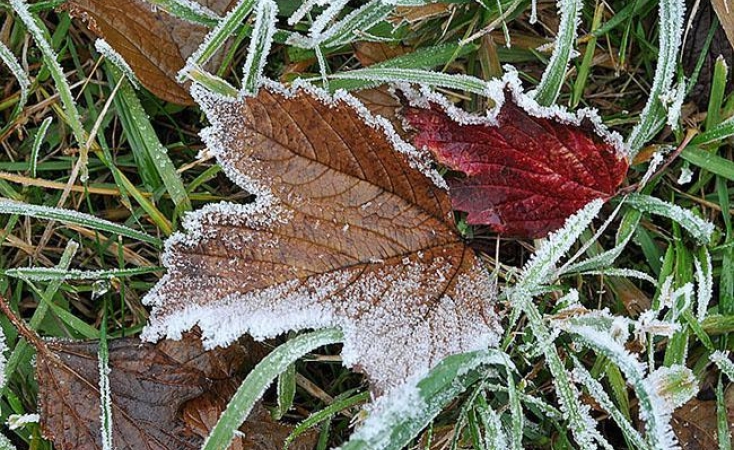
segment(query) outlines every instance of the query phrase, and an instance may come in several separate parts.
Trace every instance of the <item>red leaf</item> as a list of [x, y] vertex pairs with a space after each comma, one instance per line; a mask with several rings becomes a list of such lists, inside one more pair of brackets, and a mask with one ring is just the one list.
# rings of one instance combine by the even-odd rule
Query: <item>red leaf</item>
[[489, 225], [493, 230], [506, 236], [526, 238], [540, 238], [561, 227], [567, 218], [593, 199], [611, 197], [624, 179], [628, 166], [627, 160], [609, 139], [596, 133], [593, 126], [571, 124], [569, 118], [559, 118], [554, 115], [539, 117], [537, 112], [530, 113], [518, 105], [508, 91], [495, 124], [461, 124], [433, 104], [430, 109], [408, 108], [405, 113], [406, 119], [418, 132], [413, 141], [415, 146], [428, 148], [442, 164], [454, 170], [464, 172], [467, 177], [448, 180], [453, 208], [468, 213], [467, 222], [474, 225]]

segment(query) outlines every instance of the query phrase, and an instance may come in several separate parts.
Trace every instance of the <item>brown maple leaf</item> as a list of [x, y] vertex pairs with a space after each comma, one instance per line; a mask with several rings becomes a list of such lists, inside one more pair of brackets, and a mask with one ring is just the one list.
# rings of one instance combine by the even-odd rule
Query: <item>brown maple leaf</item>
[[[207, 27], [180, 19], [143, 0], [70, 0], [62, 6], [73, 16], [80, 18], [87, 22], [91, 31], [108, 42], [126, 61], [142, 84], [155, 95], [169, 102], [185, 105], [193, 104], [193, 100], [185, 87], [176, 81], [177, 72], [184, 67], [187, 58], [198, 48], [208, 31]], [[232, 7], [238, 0], [193, 0], [197, 4], [215, 14], [221, 16]], [[206, 67], [215, 67], [221, 61], [222, 51]]]
[[[203, 441], [195, 433], [187, 432], [179, 412], [183, 404], [208, 392], [215, 381], [238, 379], [239, 372], [253, 366], [264, 354], [255, 347], [231, 346], [225, 349], [203, 351], [198, 337], [189, 334], [181, 341], [162, 341], [155, 345], [142, 343], [136, 338], [117, 339], [109, 343], [109, 381], [113, 422], [113, 443], [119, 449], [198, 449]], [[100, 408], [98, 342], [46, 341], [38, 350], [36, 377], [39, 385], [39, 409], [43, 433], [58, 449], [102, 449], [100, 426]]]
[[591, 111], [582, 111], [579, 116], [570, 115], [559, 108], [542, 108], [521, 92], [516, 75], [510, 72], [502, 81], [494, 83], [495, 101], [499, 106], [486, 117], [470, 116], [451, 107], [446, 100], [437, 96], [422, 100], [423, 108], [405, 108], [405, 119], [417, 132], [412, 143], [430, 150], [441, 164], [466, 175], [462, 178], [453, 177], [448, 180], [453, 208], [467, 213], [467, 223], [474, 225], [488, 225], [495, 231], [509, 237], [540, 238], [561, 227], [566, 219], [594, 199], [607, 199], [614, 195], [625, 177], [629, 165], [619, 137], [606, 131]]
[[213, 126], [201, 134], [229, 176], [242, 187], [259, 195], [256, 203], [244, 205], [222, 203], [207, 206], [185, 219], [185, 231], [170, 238], [163, 261], [169, 271], [144, 300], [154, 308], [143, 337], [152, 340], [165, 336], [177, 339], [182, 332], [198, 324], [209, 346], [228, 343], [245, 333], [262, 338], [293, 330], [339, 326], [344, 332], [343, 362], [366, 373], [378, 391], [395, 386], [413, 374], [426, 371], [447, 355], [496, 344], [498, 332], [493, 286], [486, 271], [455, 230], [450, 203], [439, 175], [426, 167], [419, 154], [397, 137], [387, 119], [373, 117], [351, 95], [328, 97], [326, 93], [303, 87], [287, 91], [281, 86], [269, 83], [257, 96], [239, 100], [222, 97], [194, 88], [195, 95]]

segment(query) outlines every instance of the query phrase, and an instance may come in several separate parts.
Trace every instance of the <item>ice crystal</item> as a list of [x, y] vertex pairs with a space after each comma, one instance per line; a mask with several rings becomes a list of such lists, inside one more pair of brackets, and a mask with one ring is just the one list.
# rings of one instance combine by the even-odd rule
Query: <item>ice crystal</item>
[[8, 416], [7, 423], [9, 430], [16, 430], [24, 428], [27, 425], [33, 423], [38, 423], [40, 419], [39, 414], [12, 414]]
[[710, 254], [704, 246], [703, 251], [703, 258], [696, 258], [694, 261], [697, 286], [697, 317], [699, 321], [703, 321], [706, 317], [709, 303], [713, 294], [713, 269]]

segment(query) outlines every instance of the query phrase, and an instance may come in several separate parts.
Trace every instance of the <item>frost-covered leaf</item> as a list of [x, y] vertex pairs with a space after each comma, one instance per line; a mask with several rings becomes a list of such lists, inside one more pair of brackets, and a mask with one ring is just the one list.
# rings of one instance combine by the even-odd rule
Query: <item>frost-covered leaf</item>
[[[163, 341], [155, 345], [142, 343], [137, 339], [120, 339], [109, 342], [109, 384], [112, 414], [114, 418], [112, 436], [116, 448], [153, 449], [199, 449], [201, 440], [186, 432], [178, 410], [187, 401], [208, 391], [213, 381], [231, 378], [247, 361], [250, 356], [257, 358], [262, 354], [248, 355], [240, 345], [204, 352], [197, 337], [189, 336], [182, 341]], [[44, 436], [53, 441], [57, 448], [103, 449], [100, 431], [100, 401], [98, 355], [99, 344], [92, 342], [72, 342], [50, 341], [46, 348], [39, 351], [37, 362], [37, 377], [39, 385], [39, 409]]]
[[205, 141], [230, 177], [240, 186], [259, 196], [254, 204], [240, 205], [226, 203], [212, 204], [187, 217], [184, 231], [169, 239], [164, 260], [169, 272], [144, 300], [154, 308], [144, 335], [149, 341], [165, 336], [177, 339], [182, 332], [198, 324], [208, 346], [226, 344], [247, 333], [261, 339], [291, 330], [338, 327], [344, 332], [343, 362], [366, 373], [379, 391], [396, 385], [411, 375], [428, 370], [447, 355], [486, 347], [496, 342], [498, 328], [492, 283], [473, 252], [463, 243], [454, 226], [450, 202], [445, 191], [436, 185], [443, 181], [413, 148], [401, 141], [387, 120], [370, 115], [354, 98], [343, 93], [333, 98], [308, 86], [286, 91], [279, 85], [268, 84], [254, 97], [236, 100], [193, 89], [213, 126], [203, 133]]
[[[198, 23], [181, 19], [144, 0], [71, 0], [64, 4], [64, 8], [68, 8], [71, 15], [85, 20], [92, 31], [107, 42], [129, 65], [142, 84], [153, 93], [164, 100], [180, 104], [192, 104], [193, 101], [185, 88], [176, 82], [176, 74], [185, 64], [187, 59], [197, 48], [207, 34], [208, 28]], [[222, 15], [235, 4], [237, 0], [196, 0], [189, 2], [191, 9], [212, 20]]]
[[411, 108], [406, 110], [406, 119], [418, 132], [413, 141], [417, 147], [426, 147], [434, 153], [439, 162], [467, 176], [448, 180], [454, 209], [468, 212], [467, 223], [489, 225], [493, 230], [506, 236], [539, 238], [562, 226], [566, 218], [594, 199], [607, 199], [615, 194], [626, 175], [628, 164], [621, 148], [611, 136], [595, 129], [590, 122], [573, 123], [557, 111], [541, 109], [521, 94], [508, 89], [494, 120], [487, 120], [482, 123], [444, 111], [434, 103], [430, 108]]

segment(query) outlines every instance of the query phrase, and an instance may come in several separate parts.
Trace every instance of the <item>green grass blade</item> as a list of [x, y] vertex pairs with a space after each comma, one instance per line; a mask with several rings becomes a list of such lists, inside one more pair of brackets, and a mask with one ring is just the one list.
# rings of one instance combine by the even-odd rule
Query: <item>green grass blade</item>
[[186, 79], [188, 72], [192, 69], [201, 67], [208, 62], [211, 58], [224, 44], [228, 37], [234, 33], [253, 9], [255, 5], [255, 0], [240, 0], [206, 37], [202, 43], [198, 48], [188, 59], [185, 66], [178, 74], [178, 80], [182, 81]]
[[297, 425], [286, 439], [284, 447], [286, 450], [293, 441], [307, 430], [328, 419], [335, 415], [341, 411], [365, 402], [371, 398], [370, 392], [364, 392], [344, 398], [338, 398], [332, 403], [326, 407], [312, 414]]
[[714, 66], [714, 73], [712, 79], [706, 118], [705, 123], [705, 129], [707, 130], [717, 125], [721, 122], [721, 111], [726, 89], [728, 68], [722, 55], [719, 55]]
[[[461, 46], [457, 44], [446, 44], [433, 47], [418, 49], [416, 51], [387, 60], [373, 65], [371, 69], [384, 68], [421, 69], [425, 70], [438, 66], [443, 66], [456, 58], [468, 55], [477, 50], [479, 46], [472, 44]], [[331, 79], [329, 82], [329, 88], [333, 91], [338, 89], [355, 90], [373, 86], [379, 83], [372, 80], [363, 80]]]
[[350, 43], [360, 36], [358, 33], [366, 32], [376, 25], [384, 20], [393, 10], [394, 6], [380, 0], [372, 0], [372, 1], [355, 10], [339, 21], [328, 30], [323, 39], [318, 45], [324, 48], [333, 48], [342, 46]]
[[373, 412], [340, 450], [396, 450], [404, 448], [423, 429], [436, 417], [447, 404], [481, 378], [483, 369], [490, 365], [513, 366], [506, 353], [496, 350], [484, 350], [449, 356], [442, 361], [422, 379], [397, 388], [391, 393], [377, 400]]
[[703, 146], [712, 143], [722, 141], [731, 137], [734, 136], [734, 116], [724, 121], [719, 123], [712, 127], [707, 129], [705, 132], [696, 136], [692, 139], [688, 148], [698, 146]]
[[373, 67], [334, 74], [329, 76], [330, 79], [339, 80], [353, 80], [373, 82], [405, 82], [422, 84], [458, 90], [473, 93], [484, 96], [488, 96], [487, 83], [480, 79], [472, 76], [447, 74], [424, 70], [382, 67]]
[[307, 353], [319, 347], [340, 342], [343, 337], [341, 331], [332, 329], [325, 329], [301, 335], [276, 348], [258, 364], [249, 374], [232, 398], [226, 409], [204, 443], [202, 450], [218, 450], [227, 448], [234, 437], [236, 431], [244, 421], [254, 406], [274, 379], [298, 359]]
[[186, 0], [146, 0], [151, 4], [165, 11], [174, 16], [190, 22], [206, 25], [213, 28], [221, 18], [216, 13], [197, 2]]
[[650, 213], [669, 218], [682, 226], [695, 238], [700, 242], [705, 244], [710, 240], [714, 230], [713, 224], [695, 215], [689, 210], [648, 195], [636, 194], [630, 194], [627, 198], [626, 203], [636, 209], [644, 213]]
[[192, 68], [186, 75], [194, 82], [204, 87], [210, 91], [225, 96], [235, 98], [239, 95], [239, 91], [223, 79], [210, 73], [197, 68]]
[[[28, 345], [25, 340], [20, 340], [16, 346], [9, 358], [6, 367], [6, 376], [14, 374], [19, 365], [25, 358], [28, 353], [31, 349]], [[67, 244], [56, 268], [60, 270], [66, 270], [70, 265], [72, 259], [80, 246], [75, 241], [70, 240]], [[36, 330], [40, 326], [48, 311], [50, 302], [43, 301], [39, 303], [28, 324], [31, 329]], [[49, 283], [42, 295], [51, 300], [62, 284], [61, 280], [54, 280]]]
[[649, 448], [643, 438], [627, 418], [612, 401], [607, 394], [602, 384], [593, 377], [578, 361], [573, 371], [574, 378], [584, 385], [587, 391], [612, 418], [618, 425], [626, 439], [632, 443], [639, 449], [645, 449]]
[[718, 446], [719, 450], [731, 450], [731, 438], [730, 421], [729, 421], [727, 409], [732, 406], [727, 406], [727, 404], [721, 375], [718, 380], [716, 391], [717, 419], [717, 424]]
[[52, 121], [52, 117], [47, 117], [42, 123], [38, 130], [33, 142], [30, 160], [31, 165], [30, 170], [30, 174], [34, 179], [37, 175], [37, 171], [38, 155], [42, 144], [46, 136], [49, 127]]
[[70, 210], [30, 204], [10, 201], [6, 199], [0, 199], [0, 214], [16, 214], [41, 219], [58, 221], [67, 224], [71, 224], [119, 235], [140, 241], [149, 243], [160, 247], [161, 243], [160, 239], [122, 225], [98, 218], [89, 214], [79, 212]]
[[294, 364], [291, 364], [285, 371], [278, 376], [277, 387], [277, 407], [273, 416], [275, 420], [280, 420], [286, 413], [292, 407], [296, 392], [296, 369]]
[[87, 176], [86, 151], [87, 132], [85, 130], [68, 82], [59, 63], [58, 58], [37, 21], [28, 9], [28, 6], [24, 0], [10, 0], [11, 5], [34, 39], [42, 53], [45, 66], [49, 71], [54, 81], [69, 124], [76, 140], [81, 147], [80, 157], [82, 161], [82, 181], [86, 181]]
[[[95, 42], [95, 48], [100, 54], [104, 56], [106, 60], [115, 66], [127, 79], [136, 89], [140, 89], [141, 84], [134, 72], [125, 59], [115, 50], [112, 47], [109, 43], [103, 39], [97, 39]], [[113, 85], [117, 84], [116, 80]]]
[[583, 4], [582, 0], [560, 0], [558, 3], [559, 7], [560, 21], [559, 28], [552, 56], [542, 76], [540, 83], [533, 94], [536, 101], [543, 106], [553, 105], [558, 97], [565, 78], [567, 69], [574, 50], [574, 46], [576, 41], [578, 20]]
[[154, 266], [152, 267], [143, 267], [127, 269], [117, 269], [86, 271], [56, 267], [52, 268], [36, 267], [15, 268], [0, 270], [0, 274], [14, 278], [20, 278], [35, 281], [48, 281], [95, 280], [117, 278], [124, 278], [159, 272], [166, 270], [162, 267]]
[[112, 405], [111, 393], [109, 375], [110, 374], [108, 345], [106, 331], [106, 313], [102, 322], [98, 353], [99, 386], [101, 415], [101, 427], [100, 427], [102, 446], [102, 450], [114, 450], [113, 439], [113, 428]]
[[734, 163], [730, 160], [717, 155], [711, 152], [699, 148], [688, 146], [681, 154], [681, 158], [710, 172], [725, 178], [734, 182]]
[[244, 77], [242, 84], [244, 93], [251, 95], [256, 94], [273, 40], [277, 16], [278, 8], [275, 2], [271, 0], [260, 0], [255, 10], [254, 28], [246, 60], [243, 71]]
[[659, 39], [658, 60], [652, 87], [649, 94], [647, 102], [640, 116], [640, 121], [633, 130], [627, 141], [630, 151], [629, 158], [633, 159], [642, 146], [652, 138], [665, 123], [666, 107], [663, 103], [662, 98], [670, 93], [676, 72], [678, 60], [678, 52], [681, 41], [685, 8], [682, 0], [660, 0], [659, 5], [659, 16], [658, 20], [659, 28]]
[[[123, 80], [117, 95], [114, 100], [126, 135], [134, 152], [144, 153], [152, 164], [175, 205], [178, 212], [191, 211], [191, 203], [182, 180], [168, 154], [167, 150], [161, 143], [150, 120], [131, 85], [127, 80]], [[115, 84], [123, 74], [115, 67], [109, 67]]]
[[592, 65], [597, 43], [597, 37], [593, 35], [593, 31], [599, 28], [606, 6], [602, 3], [598, 3], [595, 9], [591, 27], [590, 39], [587, 44], [583, 59], [578, 69], [578, 75], [574, 84], [570, 106], [575, 109], [582, 99], [588, 78]]
[[17, 80], [20, 90], [20, 97], [17, 108], [20, 110], [26, 105], [29, 94], [31, 83], [28, 75], [22, 67], [10, 49], [0, 40], [0, 59], [10, 70]]

